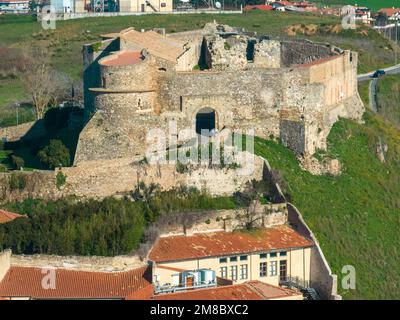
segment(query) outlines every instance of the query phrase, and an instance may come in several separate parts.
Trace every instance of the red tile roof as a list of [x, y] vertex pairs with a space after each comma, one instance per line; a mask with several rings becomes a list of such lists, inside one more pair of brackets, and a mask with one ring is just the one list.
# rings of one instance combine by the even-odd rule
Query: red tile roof
[[0, 224], [2, 223], [6, 223], [11, 221], [17, 218], [23, 217], [27, 217], [24, 215], [22, 215], [14, 213], [4, 210], [0, 209]]
[[303, 295], [299, 291], [278, 287], [258, 281], [251, 281], [241, 284], [193, 290], [175, 293], [154, 295], [153, 300], [258, 300], [279, 299], [283, 299], [295, 296], [299, 296]]
[[273, 7], [270, 5], [246, 5], [243, 9], [243, 11], [260, 10], [264, 11], [268, 11], [273, 10]]
[[150, 270], [146, 267], [135, 269], [125, 272], [91, 272], [60, 269], [56, 269], [56, 276], [55, 289], [46, 289], [42, 287], [42, 282], [43, 278], [48, 272], [42, 273], [42, 268], [24, 267], [18, 267], [12, 266], [4, 277], [0, 284], [0, 297], [29, 297], [35, 299], [86, 299], [105, 298], [109, 299], [116, 298], [122, 299], [152, 285], [149, 274]]
[[142, 62], [143, 58], [143, 57], [140, 51], [120, 51], [116, 53], [108, 56], [100, 60], [99, 63], [103, 65], [110, 66], [124, 66], [136, 64]]
[[223, 232], [201, 233], [190, 236], [175, 236], [159, 238], [149, 255], [149, 259], [158, 262], [199, 258], [256, 252], [270, 251], [277, 249], [285, 249], [301, 247], [308, 247], [313, 245], [313, 242], [301, 235], [290, 227], [284, 225], [276, 227], [259, 230], [251, 233], [239, 231], [231, 232]]
[[400, 13], [400, 8], [383, 8], [378, 11], [379, 13], [383, 13], [390, 17], [391, 16], [392, 16], [397, 13]]

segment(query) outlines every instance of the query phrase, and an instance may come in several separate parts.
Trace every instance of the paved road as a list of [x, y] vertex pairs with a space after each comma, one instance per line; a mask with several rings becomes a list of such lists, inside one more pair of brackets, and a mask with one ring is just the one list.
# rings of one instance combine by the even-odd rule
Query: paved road
[[[399, 74], [400, 72], [400, 64], [393, 66], [383, 69], [386, 73], [387, 74]], [[359, 82], [369, 80], [371, 80], [371, 76], [373, 75], [375, 71], [365, 74], [358, 75], [358, 77], [357, 77]]]

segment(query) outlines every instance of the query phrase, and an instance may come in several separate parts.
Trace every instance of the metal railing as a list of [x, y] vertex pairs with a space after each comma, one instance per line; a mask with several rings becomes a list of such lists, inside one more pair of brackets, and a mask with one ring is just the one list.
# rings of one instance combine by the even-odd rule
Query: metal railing
[[193, 283], [193, 285], [182, 284], [174, 285], [167, 285], [161, 286], [156, 284], [155, 287], [155, 294], [164, 293], [170, 293], [174, 292], [187, 290], [205, 288], [218, 286], [217, 285], [216, 279], [211, 281], [204, 281]]

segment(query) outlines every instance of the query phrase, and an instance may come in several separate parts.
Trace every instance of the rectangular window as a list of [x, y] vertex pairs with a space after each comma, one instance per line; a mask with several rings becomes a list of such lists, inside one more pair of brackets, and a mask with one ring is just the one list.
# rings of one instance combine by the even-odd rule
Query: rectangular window
[[270, 267], [270, 276], [276, 276], [277, 274], [277, 261], [271, 261], [269, 265]]
[[287, 279], [287, 261], [285, 260], [281, 260], [280, 263], [280, 281], [286, 281]]
[[231, 280], [236, 281], [237, 279], [237, 266], [231, 266], [230, 269]]
[[227, 263], [227, 258], [220, 258], [219, 261], [221, 263]]
[[242, 256], [240, 256], [240, 261], [247, 261], [247, 259], [248, 259], [246, 255]]
[[166, 7], [166, 3], [161, 3], [161, 7]]
[[275, 252], [271, 252], [270, 254], [270, 258], [277, 257], [277, 253]]
[[266, 259], [267, 258], [267, 254], [265, 252], [264, 254], [260, 254], [259, 257], [261, 259]]
[[235, 255], [234, 257], [230, 257], [230, 262], [236, 262], [237, 261], [237, 257]]
[[286, 256], [287, 254], [287, 252], [286, 251], [282, 251], [282, 253], [281, 251], [279, 255], [282, 256]]
[[248, 278], [248, 266], [246, 263], [245, 265], [241, 265], [240, 268], [240, 279], [242, 279], [243, 280]]
[[220, 267], [220, 274], [221, 278], [226, 279], [227, 279], [227, 267]]
[[265, 262], [261, 262], [260, 265], [260, 277], [264, 277], [267, 276], [267, 263]]

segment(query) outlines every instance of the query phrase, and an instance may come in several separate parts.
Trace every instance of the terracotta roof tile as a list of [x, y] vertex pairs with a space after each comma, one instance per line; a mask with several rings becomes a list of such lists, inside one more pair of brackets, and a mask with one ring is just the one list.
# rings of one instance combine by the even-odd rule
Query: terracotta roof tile
[[258, 281], [252, 281], [241, 284], [217, 287], [174, 293], [154, 295], [153, 300], [258, 300], [279, 299], [283, 299], [295, 296], [302, 296], [299, 291], [274, 286]]
[[308, 247], [313, 245], [312, 241], [306, 238], [288, 226], [279, 226], [277, 227], [264, 229], [251, 233], [237, 231], [235, 232], [221, 232], [201, 233], [190, 236], [179, 236], [163, 237], [158, 240], [149, 255], [149, 259], [158, 262], [199, 258], [256, 252], [267, 251], [278, 249], [286, 249], [300, 247]]
[[143, 49], [147, 49], [149, 53], [155, 56], [171, 61], [176, 62], [176, 60], [185, 50], [185, 46], [186, 42], [176, 39], [169, 37], [164, 36], [154, 31], [140, 32], [133, 30], [131, 30], [125, 33], [120, 34], [120, 38], [129, 42], [131, 42], [137, 45]]
[[137, 64], [143, 61], [143, 57], [140, 51], [130, 51], [126, 50], [128, 51], [120, 51], [106, 57], [100, 60], [99, 63], [103, 65], [110, 66], [123, 66]]
[[23, 217], [27, 217], [24, 215], [22, 215], [14, 213], [4, 210], [1, 210], [0, 208], [0, 223], [6, 223], [11, 221], [17, 218]]
[[70, 298], [75, 299], [108, 298], [124, 298], [139, 290], [151, 285], [148, 268], [144, 267], [124, 272], [91, 272], [60, 269], [56, 269], [56, 278], [55, 289], [44, 289], [42, 286], [42, 280], [46, 273], [43, 274], [41, 268], [26, 267], [20, 267], [12, 266], [0, 283], [0, 297], [30, 297], [34, 299], [66, 299]]

